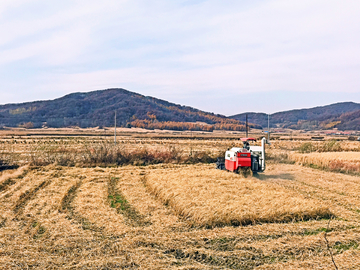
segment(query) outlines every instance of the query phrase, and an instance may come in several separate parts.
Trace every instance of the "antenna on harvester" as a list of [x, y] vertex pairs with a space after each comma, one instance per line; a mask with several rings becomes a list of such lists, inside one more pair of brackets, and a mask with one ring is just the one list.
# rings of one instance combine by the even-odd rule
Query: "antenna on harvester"
[[248, 138], [248, 116], [246, 113], [246, 138]]
[[116, 109], [115, 111], [115, 119], [114, 120], [115, 124], [114, 137], [114, 145], [116, 145]]

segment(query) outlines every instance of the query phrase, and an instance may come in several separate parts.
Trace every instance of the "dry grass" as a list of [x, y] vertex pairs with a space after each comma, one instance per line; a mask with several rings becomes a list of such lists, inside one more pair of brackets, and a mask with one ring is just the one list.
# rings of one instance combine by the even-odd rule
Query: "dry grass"
[[[273, 163], [268, 165], [266, 172], [256, 177], [244, 178], [236, 174], [215, 170], [213, 165], [200, 164], [192, 165], [165, 163], [155, 165], [139, 166], [78, 167], [76, 163], [71, 167], [53, 165], [21, 168], [2, 172], [0, 176], [0, 269], [257, 269], [332, 269], [332, 264], [324, 238], [328, 220], [319, 218], [330, 213], [334, 214], [327, 237], [336, 262], [340, 269], [358, 269], [360, 264], [359, 248], [360, 234], [360, 197], [360, 177], [312, 169], [304, 166]], [[58, 156], [66, 152], [79, 156], [92, 143], [102, 145], [102, 138], [95, 142], [93, 138], [5, 138], [0, 141], [6, 147], [0, 148], [18, 164], [26, 164], [35, 149], [51, 162], [53, 150]], [[125, 137], [120, 139], [117, 145], [130, 152], [147, 150], [151, 153], [176, 146], [185, 157], [208, 153], [212, 156], [236, 144], [235, 140], [208, 140], [139, 138]], [[292, 146], [286, 142], [280, 142], [284, 148]], [[249, 226], [237, 226], [243, 223]]]
[[301, 154], [292, 152], [288, 154], [288, 158], [303, 165], [311, 166], [336, 172], [353, 173], [360, 173], [360, 152], [331, 152], [319, 153]]
[[[96, 177], [97, 172], [92, 170], [91, 177], [84, 179], [82, 184], [77, 193], [77, 195], [74, 201], [74, 214], [82, 218], [81, 222], [84, 229], [99, 230], [105, 229], [107, 233], [112, 234], [116, 233], [120, 234], [123, 233], [126, 228], [124, 221], [124, 217], [120, 214], [117, 213], [115, 209], [109, 208], [107, 193], [107, 177]], [[89, 171], [82, 170], [83, 174], [89, 175]]]
[[27, 172], [28, 168], [28, 166], [24, 166], [16, 170], [10, 171], [3, 171], [5, 172], [1, 174], [0, 179], [0, 191], [1, 191], [11, 184], [16, 183], [11, 179], [16, 178], [18, 178], [22, 176]]
[[[258, 267], [280, 269], [284, 267], [304, 267], [308, 265], [322, 265], [330, 268], [328, 252], [322, 235], [327, 223], [326, 219], [284, 223], [267, 223], [248, 226], [228, 226], [209, 229], [191, 226], [196, 220], [205, 224], [228, 224], [229, 219], [246, 213], [256, 218], [265, 217], [267, 222], [283, 221], [284, 212], [292, 220], [296, 211], [303, 214], [304, 210], [321, 209], [324, 204], [339, 218], [332, 221], [331, 230], [328, 236], [337, 261], [346, 263], [344, 252], [357, 252], [357, 247], [353, 243], [359, 239], [358, 212], [350, 206], [356, 203], [356, 192], [342, 195], [336, 192], [337, 186], [330, 190], [324, 181], [314, 185], [322, 171], [316, 171], [318, 175], [313, 176], [313, 170], [293, 165], [269, 165], [268, 173], [259, 178], [242, 178], [235, 174], [218, 171], [207, 165], [170, 165], [163, 164], [144, 167], [128, 166], [120, 168], [75, 168], [51, 166], [16, 172], [10, 177], [15, 182], [0, 192], [0, 238], [1, 266], [13, 269], [35, 268], [76, 269], [133, 268], [156, 269], [251, 269]], [[179, 204], [173, 204], [153, 195], [153, 183], [161, 183], [168, 190], [174, 187], [170, 202], [175, 197]], [[355, 189], [357, 177], [349, 176], [343, 180]], [[122, 201], [113, 203], [109, 197], [109, 193], [121, 195]], [[287, 205], [277, 196], [292, 196]], [[271, 201], [255, 196], [258, 190], [264, 196], [270, 196]], [[333, 179], [337, 174], [327, 173], [326, 178]], [[340, 177], [332, 181], [340, 186]], [[356, 258], [350, 265], [355, 265], [360, 261]], [[276, 212], [269, 205], [277, 206]], [[191, 184], [195, 189], [186, 189]], [[340, 202], [338, 198], [347, 199]], [[312, 207], [309, 202], [317, 204]], [[310, 179], [305, 184], [304, 179]], [[126, 206], [121, 204], [126, 200]], [[160, 180], [167, 179], [167, 183]]]
[[174, 211], [179, 215], [201, 226], [234, 225], [243, 225], [268, 222], [287, 222], [330, 217], [331, 214], [326, 205], [316, 200], [307, 199], [300, 195], [273, 184], [260, 181], [254, 177], [248, 178], [222, 171], [214, 170], [213, 166], [189, 166], [180, 170], [178, 168], [157, 170], [146, 175], [145, 180], [145, 185], [150, 189], [152, 193], [167, 205], [171, 206]]
[[[311, 161], [316, 161], [317, 163], [326, 165], [333, 160], [340, 160], [345, 161], [360, 162], [360, 152], [326, 152], [322, 153], [314, 153], [301, 155], [301, 154], [294, 155], [294, 157], [305, 157], [305, 160], [311, 158]], [[302, 158], [298, 159], [301, 160], [301, 159]]]
[[2, 149], [0, 149], [0, 155], [6, 156], [7, 164], [15, 165], [20, 164], [20, 165], [29, 164], [33, 166], [44, 166], [52, 164], [63, 166], [77, 166], [88, 167], [103, 166], [136, 165], [144, 165], [164, 163], [177, 163], [182, 164], [205, 163], [211, 163], [216, 161], [218, 156], [222, 156], [223, 152], [213, 148], [209, 149], [200, 147], [180, 148], [178, 143], [170, 142], [164, 143], [161, 139], [154, 142], [151, 140], [141, 140], [119, 141], [117, 145], [108, 140], [100, 140], [92, 141], [88, 138], [73, 140], [42, 140], [24, 141], [10, 140], [0, 141], [2, 144]]
[[298, 151], [305, 152], [309, 151], [314, 152], [342, 151], [353, 151], [360, 152], [360, 142], [356, 141], [341, 140], [341, 138], [333, 138], [329, 137], [322, 141], [313, 141], [308, 138], [308, 139], [297, 140], [296, 138], [292, 139], [288, 137], [287, 139], [279, 140], [272, 140], [270, 146], [268, 146], [268, 149], [283, 150]]

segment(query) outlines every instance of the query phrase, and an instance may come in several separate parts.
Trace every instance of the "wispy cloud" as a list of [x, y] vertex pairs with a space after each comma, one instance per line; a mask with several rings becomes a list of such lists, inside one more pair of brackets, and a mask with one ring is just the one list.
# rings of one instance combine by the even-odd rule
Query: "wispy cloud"
[[[244, 110], [276, 111], [286, 108], [278, 95], [295, 95], [302, 92], [314, 97], [321, 93], [331, 93], [341, 99], [337, 93], [354, 93], [348, 96], [356, 98], [360, 83], [360, 38], [358, 34], [360, 29], [360, 3], [351, 0], [337, 1], [314, 0], [290, 1], [281, 0], [257, 1], [185, 1], [105, 0], [100, 2], [95, 0], [81, 1], [5, 0], [0, 2], [0, 76], [2, 83], [2, 103], [54, 98], [75, 91], [86, 91], [114, 87], [122, 87], [137, 92], [226, 114], [239, 113], [237, 104], [247, 95], [258, 95], [258, 101], [241, 104]], [[310, 102], [304, 99], [294, 101], [291, 105], [297, 107], [307, 106]], [[327, 95], [320, 102], [334, 102]], [[271, 103], [265, 102], [269, 95], [275, 100]], [[255, 103], [263, 104], [260, 109]]]

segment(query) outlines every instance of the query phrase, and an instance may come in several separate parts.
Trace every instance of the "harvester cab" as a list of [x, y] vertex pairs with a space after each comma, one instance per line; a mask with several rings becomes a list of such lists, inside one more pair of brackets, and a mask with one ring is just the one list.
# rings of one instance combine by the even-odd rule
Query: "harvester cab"
[[217, 168], [222, 169], [226, 169], [226, 170], [238, 173], [241, 171], [251, 170], [253, 173], [262, 172], [265, 170], [265, 149], [266, 139], [264, 138], [261, 139], [261, 146], [251, 145], [251, 143], [256, 142], [256, 138], [240, 138], [243, 142], [243, 148], [235, 147], [231, 148], [230, 150], [226, 151], [225, 156], [225, 164], [220, 161], [219, 160], [217, 164]]

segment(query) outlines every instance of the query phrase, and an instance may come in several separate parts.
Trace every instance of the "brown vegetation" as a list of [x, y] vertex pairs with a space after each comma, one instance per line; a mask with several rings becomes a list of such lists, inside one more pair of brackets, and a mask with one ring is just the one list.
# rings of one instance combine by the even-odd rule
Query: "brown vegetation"
[[311, 142], [306, 142], [301, 144], [298, 151], [301, 153], [321, 152], [338, 152], [343, 151], [343, 149], [340, 142], [339, 142], [335, 140], [329, 140], [316, 145]]
[[[316, 219], [307, 221], [293, 222], [289, 210], [293, 209], [305, 214], [306, 209], [320, 209], [324, 204], [336, 216], [328, 233], [328, 240], [336, 261], [340, 266], [354, 267], [360, 263], [357, 243], [360, 239], [360, 234], [357, 209], [353, 205], [359, 205], [356, 192], [359, 188], [356, 177], [349, 176], [344, 179], [328, 172], [320, 183], [317, 179], [324, 173], [292, 165], [270, 165], [268, 173], [255, 178], [245, 178], [216, 170], [207, 165], [170, 165], [165, 164], [142, 167], [127, 166], [120, 168], [75, 168], [51, 166], [19, 171], [10, 178], [15, 182], [0, 194], [0, 221], [1, 265], [8, 268], [65, 268], [76, 269], [80, 268], [95, 269], [103, 268], [188, 269], [255, 269], [306, 268], [310, 265], [320, 265], [324, 268], [331, 268], [331, 262], [323, 235], [328, 220]], [[251, 226], [226, 225], [227, 216], [246, 214], [268, 216], [273, 218]], [[267, 187], [278, 195], [293, 197], [290, 204], [285, 204], [275, 196], [268, 206], [250, 197], [263, 187]], [[168, 204], [153, 192], [153, 183], [164, 184], [169, 200]], [[212, 221], [215, 217], [222, 227], [205, 228], [195, 221], [202, 220]], [[194, 187], [187, 198], [175, 191], [184, 189], [181, 179]], [[278, 209], [272, 209], [274, 203], [289, 213], [290, 220], [276, 220], [276, 214], [285, 213]], [[243, 194], [244, 201], [236, 214], [236, 202], [238, 193]], [[178, 210], [189, 204], [189, 215], [184, 215]], [[341, 196], [335, 185], [342, 185]], [[263, 189], [264, 200], [269, 194]], [[219, 213], [208, 218], [207, 213]], [[51, 180], [45, 185], [41, 184], [46, 180]], [[202, 183], [205, 192], [199, 188]], [[214, 194], [213, 199], [206, 194]], [[346, 200], [338, 201], [339, 196]], [[280, 221], [288, 223], [271, 223]], [[233, 203], [230, 197], [236, 198]]]
[[296, 163], [310, 167], [335, 172], [339, 172], [349, 174], [360, 174], [360, 142], [341, 142], [334, 140], [329, 140], [322, 142], [302, 142], [298, 147], [294, 147], [295, 142], [290, 147], [291, 143], [283, 143], [281, 147], [276, 148], [276, 146], [271, 149], [267, 152], [267, 157], [270, 162], [272, 161], [280, 163], [287, 163], [292, 164]]
[[328, 152], [324, 153], [317, 153], [305, 154], [291, 153], [288, 155], [289, 159], [299, 163], [300, 164], [312, 167], [317, 168], [323, 169], [335, 172], [350, 173], [355, 173], [360, 174], [360, 152]]
[[[0, 268], [9, 269], [238, 269], [333, 269], [329, 248], [339, 269], [358, 269], [360, 265], [360, 225], [359, 221], [360, 203], [359, 197], [360, 187], [359, 176], [327, 172], [302, 166], [280, 163], [275, 159], [268, 163], [265, 173], [245, 178], [232, 173], [216, 170], [213, 164], [185, 164], [199, 161], [201, 156], [214, 157], [231, 146], [238, 145], [239, 141], [210, 139], [204, 140], [119, 137], [116, 147], [104, 138], [8, 137], [0, 140], [3, 156], [10, 162], [21, 165], [38, 161], [37, 165], [0, 172]], [[347, 153], [294, 153], [285, 150], [297, 148], [302, 143], [285, 141], [273, 143], [267, 150], [275, 158], [280, 151], [288, 156], [295, 155], [321, 160], [336, 158], [340, 160], [358, 160], [357, 152]], [[130, 158], [121, 166], [115, 166], [122, 156]], [[329, 217], [332, 225], [328, 227]], [[327, 244], [324, 237], [326, 232]]]
[[157, 170], [144, 176], [144, 182], [151, 192], [165, 204], [171, 206], [176, 213], [185, 218], [189, 219], [197, 225], [209, 227], [227, 225], [236, 225], [234, 226], [272, 222], [286, 222], [322, 218], [329, 218], [331, 214], [326, 205], [318, 201], [306, 199], [301, 195], [291, 192], [279, 186], [263, 182], [254, 178], [244, 178], [238, 175], [218, 170], [214, 170], [213, 166], [205, 168], [202, 166], [192, 166], [182, 170], [174, 169], [169, 169]]
[[116, 146], [112, 143], [103, 143], [102, 142], [83, 146], [85, 147], [74, 149], [61, 147], [33, 149], [31, 152], [31, 158], [29, 161], [31, 165], [40, 166], [48, 165], [53, 163], [65, 166], [104, 166], [125, 165], [129, 164], [138, 165], [144, 165], [164, 163], [210, 163], [215, 162], [218, 156], [207, 151], [204, 151], [187, 154], [175, 147], [142, 148], [128, 149], [121, 146]]

